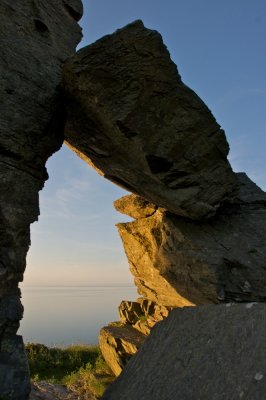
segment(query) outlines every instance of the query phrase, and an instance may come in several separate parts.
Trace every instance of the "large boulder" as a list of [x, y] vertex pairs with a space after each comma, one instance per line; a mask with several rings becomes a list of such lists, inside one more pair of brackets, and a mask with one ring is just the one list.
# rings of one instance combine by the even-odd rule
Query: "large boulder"
[[[131, 222], [118, 224], [118, 228], [138, 291], [143, 297], [165, 306], [184, 306], [233, 301], [237, 302], [258, 301], [266, 301], [266, 276], [265, 272], [266, 258], [266, 194], [253, 183], [244, 173], [238, 174], [240, 193], [235, 202], [221, 209], [216, 217], [203, 223], [190, 221], [159, 208], [151, 215], [146, 217], [141, 217]], [[136, 203], [135, 196], [127, 196], [115, 203], [116, 209], [133, 217], [132, 204]]]
[[67, 61], [64, 70], [64, 87], [67, 111], [67, 120], [65, 130], [65, 137], [70, 147], [100, 173], [115, 183], [176, 214], [199, 220], [215, 214], [219, 206], [235, 195], [237, 183], [227, 159], [228, 147], [224, 133], [207, 107], [199, 97], [182, 82], [176, 66], [172, 61], [159, 33], [145, 28], [141, 21], [137, 21], [107, 36], [82, 49]]
[[136, 355], [131, 359], [115, 382], [109, 387], [103, 396], [102, 400], [170, 400], [174, 399], [191, 400], [205, 399], [210, 400], [261, 400], [265, 398], [266, 386], [266, 349], [265, 342], [266, 320], [266, 304], [231, 304], [226, 305], [193, 307], [187, 307], [173, 310], [168, 318], [156, 325]]
[[18, 282], [22, 281], [26, 263], [26, 256], [30, 243], [30, 224], [38, 219], [39, 211], [38, 193], [48, 176], [45, 167], [45, 163], [49, 156], [61, 147], [63, 140], [64, 114], [59, 89], [62, 76], [62, 65], [65, 59], [73, 53], [77, 44], [81, 38], [81, 30], [77, 23], [82, 14], [82, 3], [78, 0], [13, 0], [0, 0], [0, 36], [1, 40], [0, 83], [0, 255], [0, 350], [0, 397], [16, 400], [23, 400], [27, 398], [30, 388], [29, 373], [21, 339], [16, 334], [23, 313], [18, 286]]

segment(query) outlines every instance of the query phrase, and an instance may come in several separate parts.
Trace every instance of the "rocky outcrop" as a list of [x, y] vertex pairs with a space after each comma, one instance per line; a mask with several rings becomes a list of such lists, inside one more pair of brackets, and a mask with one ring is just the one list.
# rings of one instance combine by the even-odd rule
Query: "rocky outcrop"
[[[266, 258], [266, 194], [261, 190], [243, 174], [238, 174], [240, 185], [240, 193], [236, 201], [220, 210], [216, 217], [203, 223], [190, 221], [172, 214], [160, 208], [150, 216], [141, 218], [129, 223], [117, 224], [139, 293], [145, 298], [166, 306], [178, 306], [197, 305], [233, 301], [237, 302], [258, 301], [266, 301], [266, 276], [265, 272]], [[114, 204], [118, 210], [133, 216], [131, 198], [127, 197]]]
[[26, 399], [30, 389], [28, 368], [21, 340], [16, 334], [23, 311], [17, 282], [23, 281], [23, 274], [26, 264], [26, 255], [30, 242], [30, 224], [38, 219], [39, 212], [38, 193], [48, 176], [45, 167], [46, 159], [60, 147], [63, 141], [63, 131], [64, 113], [62, 109], [58, 87], [61, 80], [62, 63], [74, 50], [81, 37], [81, 31], [77, 22], [82, 13], [82, 6], [80, 0], [60, 0], [16, 1], [2, 0], [0, 6], [1, 61], [0, 66], [0, 101], [1, 105], [0, 126], [0, 269], [1, 280], [0, 285], [0, 397], [21, 400]]
[[119, 307], [119, 312], [120, 322], [123, 324], [128, 324], [132, 326], [132, 327], [147, 336], [150, 332], [152, 327], [158, 322], [162, 320], [168, 316], [171, 308], [160, 305], [144, 298], [141, 298], [136, 301], [122, 301]]
[[265, 398], [266, 384], [266, 353], [265, 342], [266, 320], [266, 304], [231, 304], [215, 306], [189, 307], [173, 310], [168, 318], [156, 325], [138, 352], [129, 362], [118, 378], [107, 390], [103, 396], [103, 400], [167, 400], [172, 399], [193, 400], [201, 399], [230, 400], [246, 399], [251, 400], [261, 400]]
[[[0, 6], [1, 63], [0, 86], [1, 101], [0, 170], [1, 181], [0, 196], [0, 397], [12, 400], [27, 400], [30, 391], [29, 372], [22, 340], [16, 333], [23, 313], [18, 285], [23, 279], [26, 255], [30, 242], [30, 224], [39, 218], [38, 193], [47, 178], [45, 163], [51, 154], [60, 148], [65, 134], [70, 147], [105, 177], [134, 193], [116, 202], [117, 209], [134, 217], [135, 221], [118, 226], [137, 286], [144, 299], [133, 302], [123, 302], [120, 308], [121, 325], [102, 328], [100, 339], [101, 348], [107, 361], [117, 375], [143, 342], [153, 326], [168, 314], [169, 308], [232, 301], [265, 301], [266, 287], [265, 269], [266, 197], [245, 175], [235, 176], [227, 160], [228, 148], [224, 133], [206, 106], [193, 91], [184, 85], [158, 32], [147, 30], [139, 20], [89, 46], [67, 61], [62, 85], [62, 64], [73, 52], [82, 35], [77, 22], [83, 13], [80, 0], [52, 0], [12, 1], [2, 0]], [[264, 354], [258, 352], [266, 319], [261, 315], [266, 306], [246, 306], [202, 308], [173, 311], [170, 318], [158, 325], [137, 357], [128, 365], [129, 379], [126, 372], [106, 395], [107, 398], [171, 398], [173, 393], [182, 393], [182, 399], [193, 399], [194, 394], [202, 393], [202, 398], [231, 399], [252, 395], [252, 400], [260, 399], [264, 389]], [[241, 378], [229, 356], [230, 351], [236, 351], [240, 358]], [[166, 385], [162, 385], [162, 371], [168, 374]], [[222, 386], [228, 378], [229, 388]]]
[[118, 323], [113, 323], [108, 326], [101, 329], [99, 337], [99, 343], [102, 355], [110, 368], [117, 377], [120, 374], [123, 368], [129, 360], [137, 351], [146, 338], [143, 334], [133, 328], [129, 325], [125, 325]]
[[[144, 297], [135, 302], [123, 301], [119, 307], [120, 323], [130, 325], [132, 329], [138, 330], [146, 336], [153, 332], [152, 328], [160, 321], [168, 316], [170, 308], [213, 303], [232, 302], [266, 301], [266, 276], [265, 272], [266, 258], [266, 194], [253, 183], [244, 173], [237, 174], [240, 189], [238, 197], [234, 201], [221, 209], [214, 218], [204, 222], [195, 222], [175, 215], [135, 195], [125, 196], [114, 203], [115, 209], [137, 220], [117, 225], [139, 293]], [[117, 399], [127, 398], [123, 388], [120, 397], [120, 386], [118, 386]], [[160, 399], [171, 398], [163, 386]], [[111, 346], [112, 354], [117, 356], [117, 348]], [[197, 392], [193, 385], [191, 394], [191, 400]], [[173, 378], [165, 378], [171, 388]], [[183, 375], [190, 379], [190, 374], [186, 370]], [[147, 393], [141, 397], [146, 400], [150, 398]], [[210, 308], [202, 308], [202, 314], [206, 310], [207, 315]], [[109, 365], [115, 361], [105, 358]], [[126, 378], [122, 375], [122, 386]], [[156, 346], [161, 346], [156, 338]], [[119, 372], [126, 366], [124, 362]], [[111, 345], [106, 341], [106, 348]], [[193, 329], [200, 335], [195, 326]], [[127, 357], [123, 357], [125, 361], [129, 361]], [[171, 349], [170, 345], [166, 357]], [[125, 353], [123, 348], [120, 354]], [[148, 386], [149, 380], [145, 377]]]
[[234, 196], [237, 188], [235, 177], [227, 160], [228, 148], [224, 133], [207, 107], [193, 91], [183, 84], [175, 65], [172, 61], [159, 33], [145, 28], [141, 21], [137, 21], [107, 36], [82, 49], [73, 57], [68, 60], [64, 69], [64, 87], [66, 99], [67, 119], [65, 130], [66, 139], [70, 147], [101, 174], [115, 183], [176, 214], [198, 220], [215, 214], [220, 205]]
[[120, 320], [118, 322], [114, 322], [101, 329], [99, 336], [99, 343], [102, 354], [106, 362], [115, 375], [118, 376], [131, 357], [137, 352], [140, 346], [141, 346], [155, 324], [168, 316], [171, 309], [140, 297], [137, 301], [122, 301], [119, 307], [119, 316]]

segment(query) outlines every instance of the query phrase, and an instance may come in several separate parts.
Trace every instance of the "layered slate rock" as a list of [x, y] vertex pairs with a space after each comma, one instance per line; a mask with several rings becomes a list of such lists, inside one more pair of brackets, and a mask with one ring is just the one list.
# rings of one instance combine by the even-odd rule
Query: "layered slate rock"
[[234, 400], [244, 399], [251, 400], [261, 400], [265, 398], [266, 384], [266, 349], [265, 342], [266, 320], [266, 304], [243, 304], [194, 307], [188, 307], [173, 310], [168, 318], [156, 325], [136, 355], [129, 362], [119, 377], [107, 390], [103, 396], [102, 400], [161, 400], [176, 399], [189, 400], [208, 399], [223, 400], [227, 399]]
[[67, 119], [65, 134], [69, 146], [100, 173], [113, 182], [161, 207], [165, 208], [173, 213], [198, 220], [215, 214], [220, 205], [234, 196], [236, 188], [236, 179], [226, 158], [229, 149], [224, 133], [207, 107], [199, 97], [182, 82], [176, 66], [172, 61], [159, 33], [145, 28], [141, 21], [137, 21], [107, 36], [82, 49], [66, 63], [64, 71], [64, 87], [66, 99]]
[[124, 324], [128, 324], [132, 326], [132, 327], [145, 335], [148, 335], [155, 324], [168, 316], [171, 308], [166, 307], [153, 302], [143, 298], [141, 298], [136, 301], [122, 301], [119, 307], [119, 312], [120, 322]]
[[81, 30], [77, 23], [82, 14], [82, 3], [78, 0], [52, 0], [14, 1], [2, 0], [0, 6], [0, 23], [1, 51], [0, 74], [0, 246], [0, 377], [0, 397], [21, 400], [26, 399], [30, 389], [28, 366], [20, 338], [16, 334], [23, 311], [17, 282], [23, 281], [23, 274], [26, 264], [26, 254], [30, 244], [30, 224], [38, 219], [39, 212], [38, 193], [48, 176], [45, 167], [45, 162], [50, 155], [60, 148], [63, 138], [64, 113], [62, 109], [59, 90], [62, 71], [62, 64], [67, 57], [72, 54], [81, 37]]
[[[240, 186], [240, 193], [236, 201], [220, 210], [216, 217], [203, 223], [190, 221], [159, 208], [154, 214], [145, 218], [140, 218], [132, 222], [118, 224], [118, 228], [139, 293], [144, 297], [157, 303], [168, 306], [182, 306], [226, 302], [266, 301], [266, 246], [265, 242], [266, 232], [266, 194], [253, 183], [244, 173], [238, 175]], [[118, 205], [117, 209], [127, 214], [126, 202], [128, 205], [129, 215], [132, 216], [132, 204], [129, 196], [115, 205], [123, 204], [122, 210]]]
[[114, 323], [105, 327], [100, 330], [99, 339], [99, 345], [103, 356], [108, 365], [115, 375], [118, 376], [121, 372], [124, 367], [129, 360], [137, 351], [147, 337], [129, 325], [118, 323]]

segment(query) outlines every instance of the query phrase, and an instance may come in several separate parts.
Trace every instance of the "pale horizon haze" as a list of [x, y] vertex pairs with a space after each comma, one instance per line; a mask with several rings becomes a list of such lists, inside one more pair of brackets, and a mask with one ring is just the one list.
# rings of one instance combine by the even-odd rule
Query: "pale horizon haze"
[[[142, 19], [146, 27], [158, 30], [170, 52], [172, 59], [177, 65], [183, 81], [198, 94], [211, 110], [218, 122], [225, 131], [230, 147], [229, 159], [235, 172], [243, 171], [263, 189], [266, 190], [265, 159], [266, 134], [266, 2], [262, 0], [225, 0], [221, 2], [210, 0], [134, 0], [84, 0], [84, 16], [80, 22], [83, 29], [83, 39], [79, 46], [81, 48], [137, 19]], [[52, 156], [47, 164], [49, 178], [40, 194], [40, 206], [41, 214], [38, 221], [31, 226], [31, 246], [27, 259], [27, 266], [23, 285], [112, 286], [133, 285], [133, 279], [129, 271], [127, 260], [115, 224], [131, 219], [114, 210], [112, 202], [128, 193], [101, 177], [64, 145], [61, 150]]]

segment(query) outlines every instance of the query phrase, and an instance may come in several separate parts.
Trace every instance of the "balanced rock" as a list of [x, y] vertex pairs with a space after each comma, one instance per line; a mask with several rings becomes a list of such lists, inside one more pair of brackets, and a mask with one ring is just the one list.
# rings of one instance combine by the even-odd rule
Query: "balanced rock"
[[114, 202], [114, 206], [116, 210], [133, 218], [136, 219], [148, 217], [154, 214], [158, 207], [141, 197], [137, 195], [133, 194], [122, 197]]
[[82, 49], [67, 61], [64, 70], [64, 87], [67, 112], [67, 120], [65, 128], [65, 137], [70, 147], [100, 173], [115, 183], [161, 207], [176, 214], [198, 220], [214, 215], [221, 204], [235, 196], [237, 183], [227, 159], [229, 149], [224, 133], [207, 107], [199, 97], [182, 82], [176, 66], [172, 61], [159, 33], [153, 30], [146, 29], [141, 21], [137, 21], [107, 36]]
[[168, 400], [172, 399], [193, 400], [203, 399], [228, 400], [261, 400], [265, 398], [266, 386], [266, 349], [265, 342], [266, 320], [266, 304], [231, 304], [225, 305], [193, 307], [187, 307], [173, 310], [168, 318], [156, 325], [135, 356], [131, 359], [115, 382], [109, 387], [103, 396], [102, 400]]
[[[126, 223], [117, 224], [118, 228], [138, 291], [145, 298], [166, 306], [176, 307], [235, 301], [235, 302], [266, 301], [266, 276], [265, 272], [266, 258], [266, 194], [253, 183], [244, 173], [238, 175], [240, 193], [236, 201], [220, 210], [216, 217], [202, 223], [179, 217], [160, 208], [150, 216]], [[132, 206], [129, 195], [123, 200], [123, 213], [127, 210], [126, 203], [128, 203], [129, 213], [132, 217]]]
[[99, 345], [103, 356], [106, 362], [115, 375], [118, 376], [121, 372], [123, 368], [129, 360], [137, 351], [146, 338], [147, 337], [129, 325], [118, 323], [117, 324], [113, 323], [108, 326], [101, 329], [99, 337]]

